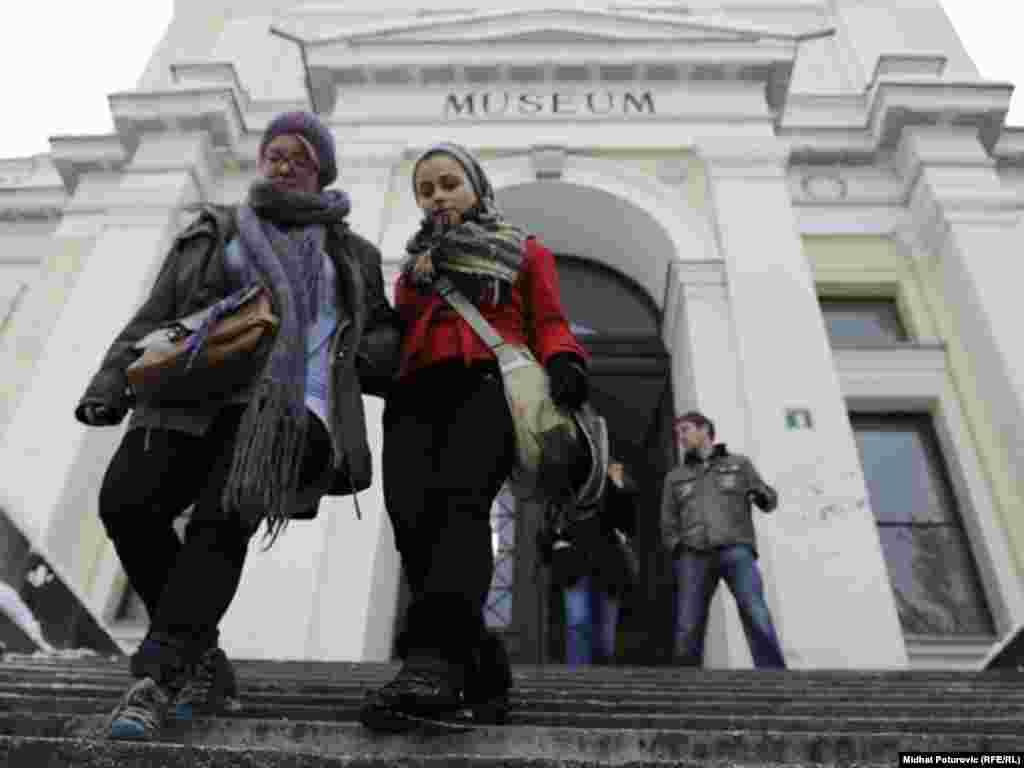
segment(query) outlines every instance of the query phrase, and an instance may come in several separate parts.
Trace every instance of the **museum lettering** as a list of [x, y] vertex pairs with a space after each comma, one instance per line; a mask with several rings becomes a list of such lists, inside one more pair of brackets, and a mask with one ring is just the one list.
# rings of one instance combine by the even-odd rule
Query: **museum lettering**
[[603, 90], [585, 92], [489, 91], [472, 91], [461, 94], [449, 93], [445, 99], [444, 113], [446, 118], [513, 117], [531, 117], [545, 115], [571, 116], [656, 115], [654, 97], [650, 91], [639, 92]]

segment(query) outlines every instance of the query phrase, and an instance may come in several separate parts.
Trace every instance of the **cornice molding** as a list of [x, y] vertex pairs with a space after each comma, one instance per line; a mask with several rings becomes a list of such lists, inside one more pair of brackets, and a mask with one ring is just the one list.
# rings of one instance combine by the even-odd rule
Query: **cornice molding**
[[962, 83], [932, 80], [897, 78], [873, 82], [864, 94], [822, 95], [799, 94], [788, 98], [786, 112], [781, 119], [779, 134], [789, 142], [794, 161], [804, 163], [873, 163], [886, 152], [896, 150], [906, 128], [921, 126], [971, 128], [976, 131], [987, 151], [994, 151], [1003, 132], [1012, 86], [1004, 83]]
[[[538, 30], [599, 36], [606, 41], [683, 39], [772, 40], [794, 43], [830, 32], [820, 26], [793, 33], [729, 21], [719, 13], [712, 17], [692, 13], [676, 15], [634, 7], [602, 8], [552, 7], [472, 12], [444, 18], [416, 16], [383, 22], [354, 23], [349, 18], [332, 25], [323, 23], [312, 35], [307, 32], [304, 42], [311, 46], [385, 44], [399, 42], [457, 42], [467, 40], [501, 41]], [[277, 27], [288, 34], [299, 36], [303, 31], [289, 24], [287, 18], [278, 22]]]
[[29, 221], [42, 221], [59, 219], [63, 214], [65, 205], [41, 205], [29, 206], [19, 205], [0, 197], [0, 222], [7, 223]]
[[1000, 165], [1009, 166], [1024, 167], [1024, 127], [1006, 127], [1003, 132], [999, 141], [993, 149], [993, 156]]
[[135, 147], [126, 148], [120, 136], [116, 134], [90, 136], [57, 136], [50, 139], [51, 152], [50, 156], [63, 181], [65, 189], [71, 194], [75, 191], [82, 175], [86, 173], [118, 171], [124, 167]]
[[49, 157], [41, 156], [0, 160], [0, 221], [9, 222], [58, 219], [63, 211], [68, 197], [57, 169]]
[[134, 151], [143, 136], [154, 134], [177, 135], [198, 132], [209, 134], [212, 148], [232, 150], [245, 132], [245, 121], [238, 94], [233, 87], [216, 86], [156, 91], [123, 92], [111, 94], [109, 99], [115, 127], [123, 143]]

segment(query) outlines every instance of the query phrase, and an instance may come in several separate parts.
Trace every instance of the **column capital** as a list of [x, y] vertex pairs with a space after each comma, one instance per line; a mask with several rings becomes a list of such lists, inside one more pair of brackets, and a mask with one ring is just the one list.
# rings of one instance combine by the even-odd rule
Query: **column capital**
[[895, 157], [896, 165], [906, 179], [913, 180], [927, 167], [964, 168], [988, 169], [994, 167], [995, 163], [982, 145], [977, 127], [965, 126], [916, 126], [904, 128]]
[[680, 284], [684, 289], [696, 289], [725, 287], [726, 281], [726, 268], [723, 260], [702, 260], [700, 261], [673, 261], [669, 266], [671, 282]]
[[696, 153], [705, 164], [708, 176], [715, 180], [726, 178], [761, 179], [784, 179], [791, 149], [777, 137], [735, 138], [710, 137], [698, 140], [695, 144]]

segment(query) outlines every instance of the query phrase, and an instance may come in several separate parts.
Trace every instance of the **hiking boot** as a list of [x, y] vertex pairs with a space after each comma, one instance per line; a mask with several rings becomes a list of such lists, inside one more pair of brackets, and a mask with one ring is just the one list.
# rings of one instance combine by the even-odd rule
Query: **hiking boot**
[[134, 683], [125, 694], [112, 713], [108, 723], [108, 738], [118, 740], [149, 741], [156, 738], [164, 724], [172, 695], [172, 691], [160, 685], [151, 677], [143, 677]]
[[188, 722], [196, 716], [232, 713], [242, 710], [238, 695], [237, 681], [234, 670], [224, 651], [218, 647], [213, 647], [204, 652], [197, 662], [193, 664], [180, 690], [174, 699], [171, 715], [174, 719]]
[[391, 732], [406, 730], [414, 726], [405, 716], [441, 720], [452, 717], [463, 706], [461, 692], [453, 683], [452, 666], [440, 660], [418, 661], [412, 660], [404, 665], [394, 680], [375, 691], [368, 692], [360, 709], [359, 718], [363, 725], [372, 730]]

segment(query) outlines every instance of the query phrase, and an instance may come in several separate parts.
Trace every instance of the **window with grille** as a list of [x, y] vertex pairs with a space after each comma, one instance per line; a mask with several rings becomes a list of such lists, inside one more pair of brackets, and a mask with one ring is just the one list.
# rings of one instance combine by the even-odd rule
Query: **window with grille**
[[891, 583], [905, 635], [993, 635], [996, 631], [930, 415], [921, 413], [866, 414], [850, 414]]

